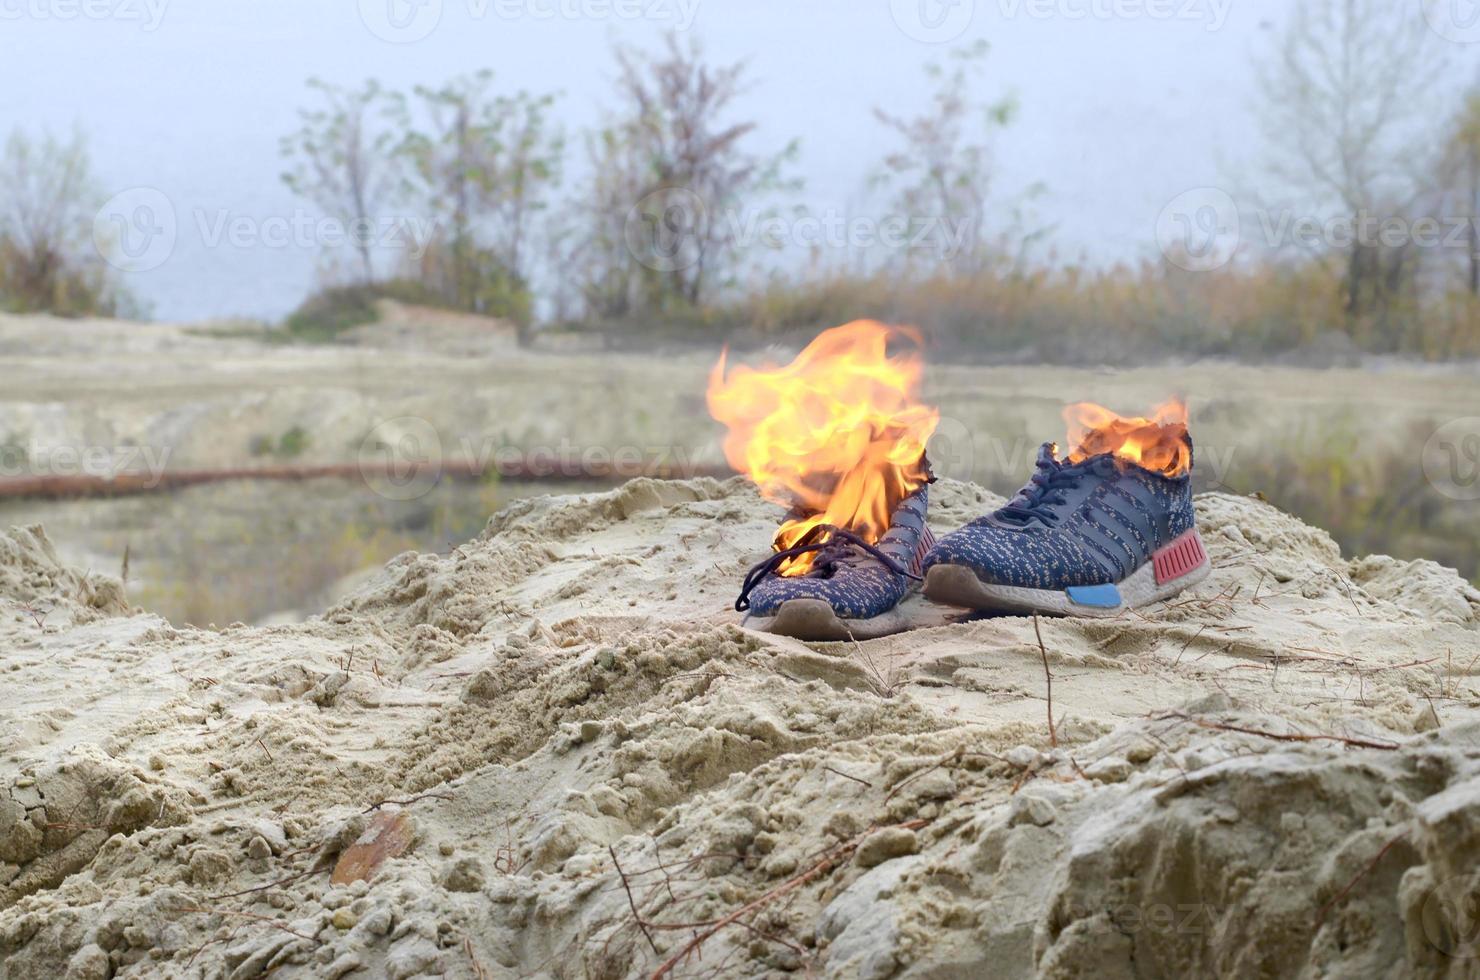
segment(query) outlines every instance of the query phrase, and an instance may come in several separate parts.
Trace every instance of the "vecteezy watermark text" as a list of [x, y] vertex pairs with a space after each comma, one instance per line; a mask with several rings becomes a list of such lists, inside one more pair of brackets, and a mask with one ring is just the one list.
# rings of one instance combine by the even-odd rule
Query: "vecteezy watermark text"
[[1319, 218], [1284, 209], [1279, 211], [1256, 211], [1257, 227], [1264, 243], [1272, 247], [1295, 245], [1307, 248], [1330, 247], [1341, 249], [1357, 246], [1395, 248], [1410, 246], [1425, 249], [1447, 248], [1467, 249], [1477, 225], [1473, 217], [1458, 215], [1424, 216], [1413, 218], [1379, 215], [1363, 210], [1353, 215]]
[[850, 215], [834, 209], [790, 215], [745, 208], [712, 209], [701, 195], [683, 186], [649, 192], [629, 210], [624, 223], [624, 238], [632, 255], [641, 263], [660, 272], [691, 268], [702, 260], [707, 243], [720, 240], [740, 249], [759, 247], [778, 249], [793, 246], [809, 249], [842, 250], [882, 248], [891, 252], [933, 256], [948, 262], [966, 249], [975, 226], [971, 221], [950, 216], [890, 214], [877, 217]]
[[1212, 271], [1229, 264], [1246, 244], [1272, 251], [1293, 248], [1309, 251], [1369, 248], [1467, 251], [1473, 249], [1480, 226], [1472, 215], [1453, 213], [1418, 215], [1381, 214], [1364, 208], [1351, 213], [1317, 215], [1290, 208], [1244, 207], [1231, 195], [1219, 187], [1194, 188], [1177, 195], [1161, 210], [1156, 223], [1156, 239], [1163, 254], [1172, 264], [1194, 272]]
[[159, 27], [164, 17], [169, 0], [0, 0], [0, 21], [15, 21], [26, 20], [67, 22], [80, 20], [95, 21], [113, 21], [137, 23], [144, 32], [153, 32]]
[[1043, 20], [1056, 19], [1072, 21], [1092, 20], [1097, 21], [1132, 20], [1202, 22], [1209, 32], [1221, 30], [1227, 19], [1234, 0], [996, 0], [999, 15], [1005, 19], [1025, 18]]
[[727, 212], [721, 217], [732, 240], [742, 245], [760, 245], [772, 248], [794, 245], [810, 248], [865, 248], [880, 247], [893, 251], [928, 252], [947, 260], [961, 253], [971, 228], [967, 222], [939, 216], [888, 215], [876, 218], [845, 215], [839, 211], [827, 210], [797, 217], [765, 216], [752, 212]]
[[210, 249], [224, 244], [236, 248], [264, 247], [268, 248], [313, 247], [338, 248], [346, 245], [404, 250], [413, 258], [419, 258], [426, 250], [438, 227], [437, 222], [418, 216], [386, 217], [348, 221], [297, 210], [289, 214], [264, 217], [236, 214], [227, 209], [206, 210], [197, 208], [192, 213], [196, 230], [202, 243]]
[[727, 469], [716, 462], [707, 462], [690, 447], [675, 445], [581, 445], [563, 438], [558, 445], [516, 446], [487, 437], [465, 435], [448, 440], [426, 419], [407, 415], [378, 423], [363, 439], [357, 457], [361, 477], [371, 490], [390, 500], [415, 500], [430, 492], [448, 475], [535, 480], [559, 479], [620, 480], [657, 475], [668, 479], [718, 474]]
[[[491, 19], [502, 21], [650, 21], [669, 24], [679, 31], [689, 31], [697, 15], [700, 0], [459, 0], [467, 18], [480, 23]], [[444, 0], [358, 0], [360, 18], [372, 34], [384, 41], [401, 44], [415, 43], [429, 37], [443, 21]]]
[[[399, 250], [415, 261], [424, 255], [439, 232], [439, 222], [421, 215], [385, 215], [359, 220], [346, 220], [298, 209], [279, 214], [245, 214], [226, 208], [194, 208], [187, 212], [183, 229], [193, 231], [199, 244], [206, 248], [358, 248]], [[105, 261], [126, 272], [145, 272], [163, 265], [173, 255], [182, 231], [181, 215], [169, 197], [154, 187], [132, 187], [111, 197], [95, 215], [92, 227], [96, 251]]]
[[[996, 15], [1000, 20], [1125, 21], [1148, 21], [1202, 23], [1209, 32], [1220, 30], [1227, 21], [1234, 0], [992, 0]], [[942, 45], [957, 40], [971, 27], [979, 4], [985, 8], [990, 0], [889, 0], [890, 12], [898, 28], [913, 40]]]
[[[1041, 444], [1025, 437], [1010, 440], [982, 432], [981, 427], [950, 416], [942, 416], [928, 444], [927, 453], [933, 471], [937, 476], [976, 482], [992, 487], [1015, 486], [1034, 471]], [[1200, 485], [1214, 488], [1226, 486], [1241, 448], [1237, 445], [1220, 445], [1200, 443], [1197, 448], [1196, 474]]]
[[141, 484], [148, 489], [157, 486], [164, 476], [172, 452], [170, 447], [53, 444], [33, 441], [8, 441], [0, 442], [0, 478], [11, 479], [33, 477], [86, 477], [115, 480], [124, 475], [143, 477]]
[[[428, 420], [415, 416], [405, 416], [378, 422], [362, 440], [357, 459], [362, 478], [373, 491], [392, 500], [417, 499], [434, 489], [445, 476], [498, 476], [511, 479], [628, 479], [647, 475], [678, 479], [731, 473], [724, 463], [691, 446], [675, 444], [641, 444], [595, 445], [564, 438], [557, 444], [517, 445], [478, 435], [444, 435]], [[944, 415], [929, 443], [927, 453], [936, 476], [980, 482], [990, 486], [1018, 485], [1035, 467], [1041, 445], [1024, 437], [1010, 440], [989, 435], [961, 420]], [[1200, 485], [1221, 488], [1232, 471], [1240, 446], [1199, 444], [1197, 470]]]

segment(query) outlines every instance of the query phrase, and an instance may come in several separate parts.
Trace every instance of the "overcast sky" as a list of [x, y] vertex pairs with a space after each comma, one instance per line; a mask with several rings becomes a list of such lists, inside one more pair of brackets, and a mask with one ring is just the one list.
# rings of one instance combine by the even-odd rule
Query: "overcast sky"
[[[905, 114], [922, 107], [929, 92], [920, 67], [954, 46], [985, 38], [993, 46], [981, 97], [1017, 94], [1021, 115], [997, 146], [1002, 194], [1042, 181], [1048, 191], [1036, 204], [1060, 257], [1087, 256], [1095, 262], [1154, 255], [1158, 215], [1180, 192], [1219, 182], [1253, 151], [1251, 54], [1269, 44], [1291, 0], [419, 0], [199, 0], [0, 0], [0, 129], [83, 126], [91, 137], [96, 168], [109, 195], [144, 187], [175, 214], [175, 240], [166, 260], [127, 279], [160, 319], [282, 315], [313, 286], [319, 251], [312, 243], [264, 244], [218, 238], [224, 219], [292, 218], [306, 209], [280, 183], [279, 137], [292, 130], [309, 75], [349, 84], [372, 76], [393, 87], [438, 83], [457, 73], [491, 67], [504, 87], [563, 92], [558, 118], [573, 132], [595, 121], [613, 82], [612, 42], [654, 44], [670, 27], [697, 33], [716, 62], [749, 58], [753, 81], [742, 111], [762, 124], [754, 145], [778, 147], [799, 136], [805, 203], [816, 212], [857, 204], [865, 178], [892, 144], [869, 112], [874, 105]], [[1474, 46], [1450, 44], [1468, 58]]]

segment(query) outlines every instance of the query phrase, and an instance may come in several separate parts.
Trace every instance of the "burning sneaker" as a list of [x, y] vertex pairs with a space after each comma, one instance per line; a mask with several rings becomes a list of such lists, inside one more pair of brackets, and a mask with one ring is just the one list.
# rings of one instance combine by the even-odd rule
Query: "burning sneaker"
[[[712, 415], [729, 429], [723, 446], [730, 465], [749, 476], [765, 498], [788, 507], [792, 513], [772, 539], [773, 554], [750, 570], [734, 608], [748, 614], [747, 625], [810, 640], [864, 638], [895, 632], [909, 625], [896, 608], [920, 575], [920, 562], [933, 544], [926, 522], [930, 470], [923, 451], [939, 420], [938, 412], [919, 402], [916, 394], [923, 369], [918, 336], [907, 329], [861, 320], [823, 332], [787, 366], [737, 367], [727, 372], [724, 356], [712, 371], [706, 398]], [[889, 345], [903, 342], [907, 349], [891, 353]]]
[[[853, 531], [824, 524], [815, 526], [806, 542], [774, 553], [753, 567], [747, 575], [734, 609], [747, 613], [745, 626], [811, 641], [873, 638], [909, 629], [910, 624], [897, 606], [921, 579], [921, 562], [936, 542], [926, 523], [929, 486], [922, 486], [900, 502], [884, 535], [875, 545]], [[810, 558], [810, 566], [799, 575], [787, 575], [782, 571], [788, 564]]]
[[1192, 443], [1187, 431], [1185, 404], [1174, 402], [1159, 408], [1153, 418], [1123, 419], [1098, 406], [1080, 403], [1066, 410], [1073, 451], [1061, 461], [1052, 442], [1040, 448], [1034, 477], [1006, 506], [944, 537], [926, 560], [925, 595], [934, 601], [969, 608], [1084, 616], [1109, 616], [1166, 599], [1207, 577], [1211, 566], [1196, 529], [1191, 493]]

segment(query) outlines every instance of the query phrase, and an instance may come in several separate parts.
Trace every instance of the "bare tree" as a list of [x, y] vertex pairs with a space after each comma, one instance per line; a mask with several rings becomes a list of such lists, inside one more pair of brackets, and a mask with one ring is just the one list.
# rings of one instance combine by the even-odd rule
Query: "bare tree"
[[1274, 48], [1258, 63], [1261, 100], [1258, 115], [1266, 143], [1269, 175], [1328, 227], [1336, 220], [1352, 232], [1332, 247], [1344, 264], [1345, 305], [1350, 317], [1384, 312], [1392, 299], [1413, 282], [1417, 258], [1411, 238], [1385, 245], [1375, 231], [1393, 220], [1409, 227], [1430, 188], [1423, 175], [1432, 172], [1432, 161], [1425, 161], [1426, 130], [1435, 97], [1432, 87], [1442, 67], [1435, 37], [1413, 5], [1385, 0], [1306, 0], [1288, 7], [1290, 19]]
[[[902, 140], [900, 148], [887, 156], [872, 182], [877, 186], [897, 189], [893, 208], [924, 234], [911, 234], [950, 270], [963, 275], [975, 274], [1007, 250], [990, 236], [989, 211], [994, 173], [991, 137], [1012, 123], [1017, 106], [1010, 96], [991, 102], [974, 101], [971, 94], [984, 67], [988, 46], [985, 41], [951, 53], [945, 63], [930, 62], [924, 70], [934, 87], [928, 111], [908, 118], [875, 108], [874, 117]], [[1021, 230], [1023, 214], [1014, 210], [996, 229], [1004, 239]], [[1024, 235], [1016, 250], [1026, 247], [1041, 231]], [[1036, 186], [1028, 191], [1030, 197], [1042, 189]]]
[[536, 96], [523, 92], [504, 96], [491, 92], [493, 73], [484, 71], [455, 80], [438, 89], [419, 87], [415, 91], [429, 128], [422, 132], [407, 118], [402, 149], [414, 166], [419, 194], [440, 230], [450, 298], [457, 306], [482, 312], [485, 280], [496, 278], [518, 285], [528, 280], [529, 244], [535, 216], [549, 206], [549, 193], [559, 183], [564, 146], [563, 135], [548, 121], [554, 95]]
[[384, 90], [372, 79], [359, 88], [343, 88], [312, 78], [308, 85], [322, 97], [325, 106], [300, 111], [301, 128], [281, 141], [281, 149], [292, 168], [281, 176], [285, 184], [296, 193], [308, 199], [345, 225], [359, 257], [363, 282], [375, 281], [373, 250], [383, 210], [397, 198], [404, 180], [396, 150], [398, 142], [390, 124], [400, 97]]
[[746, 148], [746, 139], [756, 128], [755, 122], [727, 120], [745, 86], [745, 64], [709, 65], [696, 39], [684, 44], [671, 32], [658, 52], [618, 48], [618, 105], [606, 126], [586, 142], [594, 174], [578, 205], [586, 225], [582, 253], [591, 261], [585, 293], [590, 312], [603, 317], [622, 316], [634, 310], [657, 311], [676, 304], [696, 309], [727, 285], [745, 244], [744, 230], [766, 220], [765, 195], [794, 186], [782, 173], [797, 152], [794, 142], [777, 154], [758, 154]]
[[70, 315], [96, 313], [115, 315], [131, 310], [135, 306], [119, 286], [93, 241], [93, 225], [100, 199], [92, 173], [86, 138], [79, 130], [65, 142], [49, 134], [35, 140], [18, 130], [11, 132], [0, 155], [0, 307], [23, 311], [48, 311]]
[[627, 242], [627, 222], [635, 206], [647, 196], [648, 178], [642, 161], [638, 159], [634, 142], [612, 127], [585, 136], [585, 149], [590, 177], [569, 208], [569, 233], [563, 237], [570, 247], [571, 280], [578, 280], [578, 296], [561, 300], [559, 306], [579, 307], [585, 314], [619, 321], [634, 313], [639, 304], [637, 273], [642, 271]]
[[1468, 240], [1466, 286], [1471, 296], [1480, 296], [1480, 89], [1472, 89], [1452, 123], [1441, 167], [1441, 179], [1448, 195], [1457, 203], [1456, 215], [1466, 222]]

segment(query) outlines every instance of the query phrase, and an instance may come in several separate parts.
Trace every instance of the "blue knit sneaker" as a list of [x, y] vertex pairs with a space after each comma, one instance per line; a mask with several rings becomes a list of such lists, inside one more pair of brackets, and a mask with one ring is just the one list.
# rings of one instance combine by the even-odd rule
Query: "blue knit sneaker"
[[1105, 452], [1073, 463], [1059, 460], [1051, 442], [1040, 449], [1033, 478], [1007, 505], [943, 538], [925, 560], [925, 595], [936, 602], [973, 609], [1104, 617], [1164, 600], [1207, 577], [1211, 566], [1196, 529], [1191, 492], [1191, 439], [1183, 434], [1187, 452], [1186, 472], [1171, 478]]
[[[749, 570], [735, 605], [736, 611], [748, 613], [742, 625], [808, 641], [863, 639], [897, 633], [912, 626], [896, 607], [921, 578], [921, 562], [936, 542], [926, 523], [929, 483], [902, 499], [892, 516], [890, 528], [874, 546], [848, 530], [825, 525], [816, 529], [809, 542], [775, 553]], [[788, 560], [807, 553], [816, 553], [810, 570], [801, 576], [781, 576], [779, 570]]]

